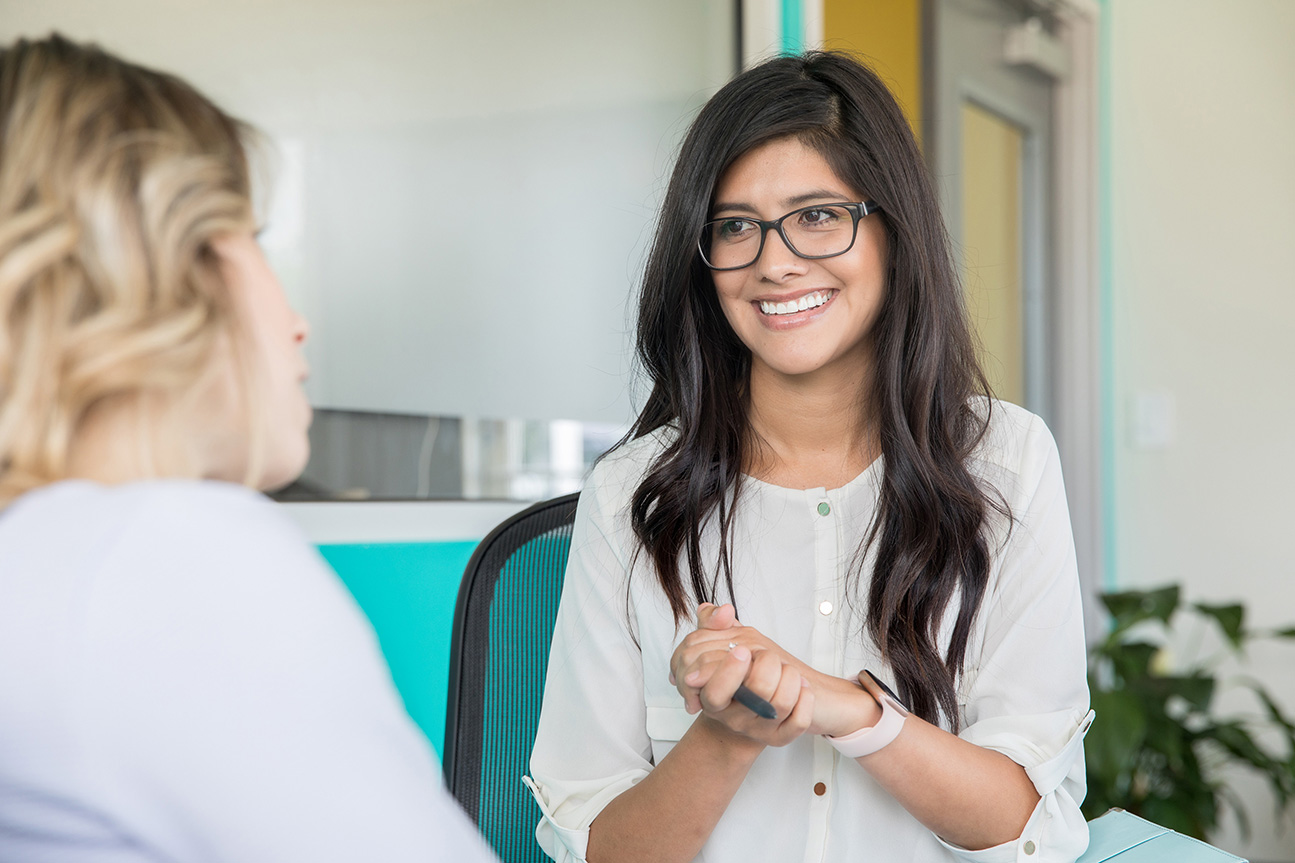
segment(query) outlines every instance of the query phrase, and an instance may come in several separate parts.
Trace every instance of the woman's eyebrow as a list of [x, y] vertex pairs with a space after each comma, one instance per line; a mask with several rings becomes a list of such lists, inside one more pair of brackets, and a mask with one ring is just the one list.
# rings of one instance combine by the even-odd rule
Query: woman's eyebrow
[[817, 201], [829, 200], [834, 202], [847, 201], [854, 201], [853, 197], [838, 191], [823, 189], [817, 189], [782, 200], [782, 204], [791, 209]]
[[[839, 191], [824, 189], [814, 189], [782, 200], [780, 205], [790, 210], [817, 201], [853, 201], [854, 197]], [[758, 209], [749, 203], [743, 202], [717, 202], [712, 208], [712, 213], [729, 212], [736, 212], [758, 214]]]
[[716, 202], [711, 210], [712, 214], [722, 212], [730, 211], [757, 214], [756, 208], [750, 204], [742, 202]]

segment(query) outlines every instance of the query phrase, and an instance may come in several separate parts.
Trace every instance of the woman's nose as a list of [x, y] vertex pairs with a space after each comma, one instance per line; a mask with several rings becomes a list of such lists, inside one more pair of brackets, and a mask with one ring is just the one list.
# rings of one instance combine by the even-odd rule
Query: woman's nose
[[777, 230], [769, 230], [762, 250], [756, 264], [761, 276], [772, 281], [783, 281], [790, 275], [799, 275], [807, 271], [808, 261], [796, 254]]

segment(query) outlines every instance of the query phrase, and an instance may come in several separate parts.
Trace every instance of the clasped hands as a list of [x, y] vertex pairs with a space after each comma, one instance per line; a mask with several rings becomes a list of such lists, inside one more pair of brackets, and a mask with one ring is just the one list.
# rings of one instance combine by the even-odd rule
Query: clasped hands
[[[698, 628], [685, 637], [672, 656], [670, 680], [682, 695], [689, 713], [701, 712], [737, 734], [767, 745], [783, 746], [805, 733], [841, 736], [874, 724], [880, 716], [881, 706], [855, 681], [820, 673], [786, 651], [758, 630], [739, 624], [733, 605], [704, 603], [698, 607]], [[732, 699], [741, 684], [771, 703], [777, 712], [777, 719], [763, 719]]]

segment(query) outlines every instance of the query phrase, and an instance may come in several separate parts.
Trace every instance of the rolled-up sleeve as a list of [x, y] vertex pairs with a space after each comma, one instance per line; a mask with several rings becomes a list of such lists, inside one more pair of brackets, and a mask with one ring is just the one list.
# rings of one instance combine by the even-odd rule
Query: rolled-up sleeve
[[1089, 830], [1080, 809], [1086, 791], [1083, 739], [1095, 717], [1089, 708], [1081, 598], [1074, 547], [1059, 459], [1054, 441], [1042, 422], [1029, 414], [1028, 426], [1012, 431], [1026, 435], [1019, 465], [1004, 465], [1002, 490], [1012, 509], [1013, 524], [1000, 549], [988, 595], [982, 606], [982, 637], [964, 683], [963, 738], [982, 747], [1001, 752], [1024, 768], [1041, 797], [1019, 838], [992, 848], [972, 852], [943, 843], [961, 859], [978, 863], [1072, 863], [1087, 847]]
[[531, 777], [525, 779], [544, 815], [535, 833], [542, 850], [559, 863], [585, 860], [589, 826], [610, 801], [645, 777], [652, 769], [650, 740], [647, 733], [641, 653], [631, 633], [626, 532], [622, 516], [605, 506], [604, 487], [614, 482], [600, 464], [581, 495], [573, 529], [572, 544], [549, 659], [542, 710], [530, 764]]

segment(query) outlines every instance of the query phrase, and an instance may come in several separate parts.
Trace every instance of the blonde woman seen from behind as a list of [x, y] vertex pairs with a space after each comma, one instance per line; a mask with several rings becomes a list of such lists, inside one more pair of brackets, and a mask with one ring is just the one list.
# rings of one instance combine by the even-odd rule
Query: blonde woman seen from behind
[[341, 585], [292, 525], [258, 492], [291, 482], [306, 464], [310, 410], [302, 389], [307, 324], [291, 309], [255, 240], [244, 141], [249, 131], [180, 80], [55, 36], [0, 48], [0, 859], [30, 861], [483, 861], [495, 859], [442, 788], [434, 755], [401, 707], [370, 629]]

